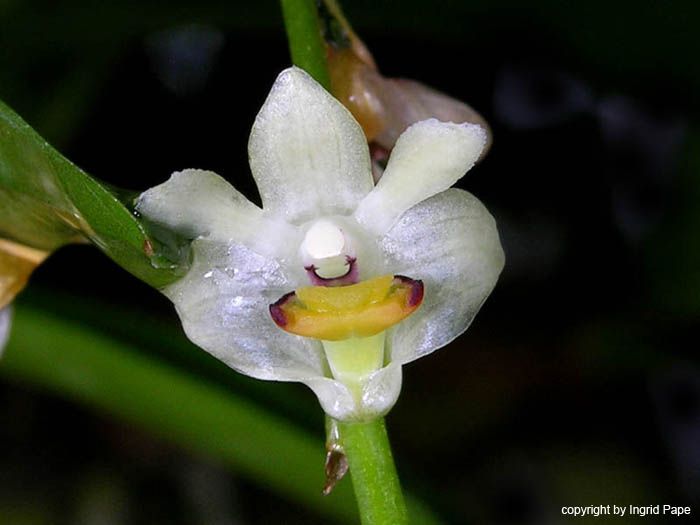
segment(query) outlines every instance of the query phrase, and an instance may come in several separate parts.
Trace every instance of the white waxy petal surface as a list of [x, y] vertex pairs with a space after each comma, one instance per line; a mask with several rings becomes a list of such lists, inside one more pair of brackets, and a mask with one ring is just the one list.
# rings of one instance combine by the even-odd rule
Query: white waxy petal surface
[[386, 258], [386, 265], [395, 273], [423, 280], [425, 288], [424, 299], [418, 310], [392, 329], [387, 340], [392, 363], [405, 364], [445, 345], [465, 331], [492, 290], [503, 267], [505, 258], [493, 217], [477, 198], [463, 190], [449, 189], [409, 209], [380, 242]]
[[383, 235], [406, 210], [418, 203], [450, 187], [470, 169], [479, 157], [487, 141], [487, 132], [478, 125], [466, 123], [460, 124], [439, 122], [435, 118], [413, 124], [399, 137], [389, 159], [387, 167], [377, 185], [367, 197], [362, 200], [354, 214], [359, 223], [377, 235]]
[[173, 173], [169, 180], [142, 193], [137, 200], [136, 209], [146, 218], [193, 239], [201, 236], [222, 242], [241, 242], [261, 253], [270, 256], [285, 256], [285, 249], [294, 238], [295, 229], [283, 221], [272, 219], [259, 208], [251, 202], [224, 179], [211, 171], [189, 169]]
[[373, 186], [368, 148], [363, 132], [348, 110], [344, 107], [301, 69], [293, 67], [282, 72], [278, 77], [254, 124], [249, 141], [250, 166], [259, 190], [265, 210], [296, 224], [324, 215], [350, 214], [362, 198], [370, 192]]
[[388, 412], [396, 402], [401, 391], [402, 375], [400, 365], [393, 363], [371, 374], [364, 385], [359, 400], [352, 394], [349, 388], [337, 380], [321, 377], [303, 381], [314, 391], [318, 398], [324, 411], [333, 418], [342, 421], [353, 421], [371, 420], [382, 416]]
[[379, 370], [370, 376], [364, 386], [362, 391], [361, 416], [367, 419], [373, 419], [385, 415], [393, 407], [397, 400], [400, 393], [402, 382], [402, 376], [401, 365], [398, 363], [392, 363], [387, 366]]
[[239, 244], [226, 244], [204, 239], [193, 241], [194, 258], [192, 266], [184, 278], [165, 288], [164, 292], [174, 303], [189, 339], [237, 371], [260, 379], [298, 381], [329, 374], [320, 342], [287, 333], [276, 326], [270, 315], [268, 306], [284, 294], [296, 288], [298, 283], [291, 280], [287, 270], [275, 260], [260, 255]]
[[316, 377], [303, 382], [311, 389], [317, 397], [325, 413], [335, 419], [342, 421], [352, 419], [357, 410], [355, 400], [348, 387], [336, 380], [324, 377]]

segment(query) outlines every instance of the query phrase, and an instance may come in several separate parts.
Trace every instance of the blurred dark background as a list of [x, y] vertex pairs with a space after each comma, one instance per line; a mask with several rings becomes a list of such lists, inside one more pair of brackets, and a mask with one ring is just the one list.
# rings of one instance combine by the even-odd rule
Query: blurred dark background
[[[481, 198], [497, 219], [508, 262], [500, 281], [469, 331], [450, 346], [405, 367], [403, 393], [387, 420], [401, 479], [448, 523], [537, 524], [605, 522], [605, 518], [574, 519], [561, 516], [562, 505], [689, 505], [700, 514], [700, 363], [697, 340], [700, 327], [700, 137], [698, 133], [700, 73], [699, 3], [588, 2], [578, 5], [559, 2], [372, 2], [364, 0], [343, 5], [348, 18], [371, 49], [383, 74], [417, 79], [471, 104], [487, 118], [495, 135], [489, 156], [458, 184]], [[258, 199], [247, 164], [246, 136], [276, 74], [290, 63], [277, 2], [141, 2], [133, 5], [99, 2], [0, 1], [0, 97], [72, 161], [109, 184], [140, 191], [163, 181], [174, 171], [194, 166], [219, 172], [253, 200]], [[123, 421], [23, 382], [2, 378], [0, 390], [0, 521], [14, 524], [325, 523], [324, 519], [240, 474]], [[151, 323], [167, 326], [173, 340], [184, 339], [171, 303], [87, 245], [63, 248], [41, 267], [19, 300], [144, 346], [142, 350], [246, 395], [320, 438], [323, 420], [315, 398], [303, 386], [256, 382], [237, 376], [198, 349], [175, 353], [143, 336]], [[644, 518], [650, 523], [679, 522], [662, 517]], [[609, 522], [635, 522], [626, 516]]]

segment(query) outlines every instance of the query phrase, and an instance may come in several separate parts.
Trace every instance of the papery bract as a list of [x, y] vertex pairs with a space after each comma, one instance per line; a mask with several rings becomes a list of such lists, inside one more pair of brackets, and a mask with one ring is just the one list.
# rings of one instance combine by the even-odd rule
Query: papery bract
[[[366, 138], [349, 112], [301, 69], [289, 68], [280, 74], [255, 121], [249, 143], [250, 165], [262, 199], [262, 209], [254, 205], [219, 176], [203, 170], [187, 170], [173, 174], [168, 181], [141, 194], [136, 207], [145, 218], [191, 238], [192, 265], [186, 276], [163, 290], [175, 304], [188, 338], [238, 371], [262, 379], [303, 382], [313, 389], [327, 414], [339, 420], [371, 419], [387, 412], [396, 401], [401, 385], [401, 366], [447, 344], [467, 328], [494, 285], [505, 262], [494, 219], [474, 195], [449, 187], [476, 162], [486, 142], [486, 133], [479, 125], [444, 123], [432, 119], [414, 124], [398, 139], [382, 179], [374, 187]], [[400, 275], [422, 281], [424, 288], [423, 304], [405, 320], [375, 335], [336, 341], [324, 341], [288, 333], [276, 325], [268, 307], [299, 288], [319, 284], [344, 285], [343, 275], [352, 275], [348, 282], [365, 281], [376, 277]]]
[[487, 121], [470, 106], [435, 89], [414, 80], [399, 78], [387, 78], [381, 74], [370, 51], [353, 29], [335, 0], [320, 0], [321, 16], [332, 94], [347, 107], [359, 123], [372, 147], [373, 173], [376, 181], [380, 178], [383, 171], [383, 164], [400, 136], [409, 126], [417, 122], [433, 118], [443, 121], [479, 124], [486, 133], [486, 146], [481, 150], [480, 159], [485, 156], [491, 144], [491, 135]]

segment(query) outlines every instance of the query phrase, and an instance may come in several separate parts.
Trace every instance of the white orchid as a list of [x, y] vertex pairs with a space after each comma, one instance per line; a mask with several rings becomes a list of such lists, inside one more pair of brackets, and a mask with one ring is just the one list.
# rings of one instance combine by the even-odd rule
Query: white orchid
[[401, 366], [445, 345], [465, 331], [495, 284], [505, 261], [494, 219], [473, 195], [458, 189], [447, 189], [472, 167], [486, 143], [486, 133], [478, 125], [445, 123], [431, 119], [413, 125], [398, 139], [382, 179], [374, 186], [367, 143], [360, 127], [347, 110], [302, 70], [293, 67], [280, 73], [253, 126], [249, 144], [250, 166], [262, 199], [262, 209], [253, 204], [217, 174], [195, 169], [174, 173], [168, 181], [141, 194], [136, 207], [145, 218], [192, 238], [192, 265], [184, 277], [163, 290], [175, 304], [189, 339], [238, 371], [260, 379], [303, 382], [314, 391], [327, 414], [338, 420], [368, 420], [386, 413], [396, 401], [401, 385]]

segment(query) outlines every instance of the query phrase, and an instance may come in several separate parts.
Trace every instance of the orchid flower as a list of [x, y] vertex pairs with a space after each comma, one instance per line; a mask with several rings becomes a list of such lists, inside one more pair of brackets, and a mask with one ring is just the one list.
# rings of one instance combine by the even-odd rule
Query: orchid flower
[[137, 209], [146, 219], [191, 238], [192, 262], [186, 276], [162, 290], [174, 303], [189, 339], [236, 370], [259, 379], [303, 382], [314, 391], [327, 415], [342, 421], [370, 420], [386, 413], [395, 403], [401, 387], [401, 366], [444, 346], [466, 330], [494, 286], [505, 261], [494, 219], [481, 202], [464, 190], [448, 189], [478, 160], [488, 136], [477, 124], [443, 123], [433, 119], [414, 124], [399, 137], [381, 180], [374, 186], [367, 143], [361, 129], [350, 113], [303, 70], [293, 67], [280, 73], [255, 121], [248, 144], [251, 170], [261, 195], [262, 208], [253, 204], [221, 177], [209, 171], [191, 169], [174, 173], [168, 181], [145, 192], [137, 199]]

